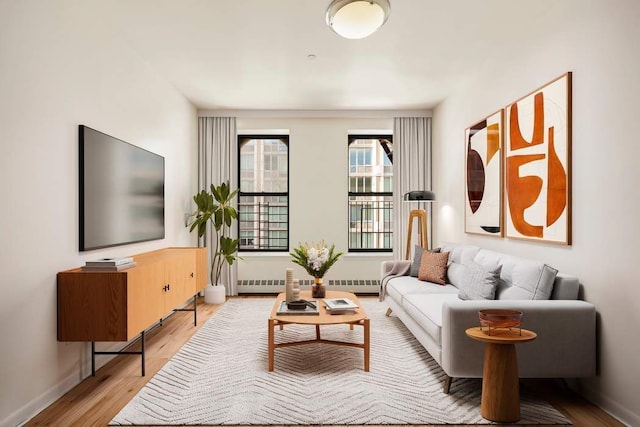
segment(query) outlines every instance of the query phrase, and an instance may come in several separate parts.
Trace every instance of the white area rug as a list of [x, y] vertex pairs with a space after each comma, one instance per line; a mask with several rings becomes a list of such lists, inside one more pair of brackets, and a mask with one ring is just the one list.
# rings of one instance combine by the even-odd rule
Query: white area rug
[[[267, 372], [267, 321], [274, 299], [233, 299], [227, 302], [129, 403], [112, 421], [110, 425], [249, 425], [318, 424], [328, 425], [405, 424], [492, 424], [480, 416], [481, 380], [454, 379], [449, 396], [442, 392], [443, 371], [396, 317], [384, 317], [386, 306], [373, 299], [361, 300], [371, 320], [371, 367], [368, 373], [363, 371], [363, 351], [357, 348], [317, 344], [275, 349], [275, 372]], [[521, 401], [521, 424], [571, 424], [566, 418], [545, 402], [523, 394]], [[276, 328], [276, 342], [315, 338], [314, 326], [288, 325], [283, 332]], [[323, 338], [362, 341], [362, 327], [356, 327], [352, 332], [346, 324], [321, 328]]]

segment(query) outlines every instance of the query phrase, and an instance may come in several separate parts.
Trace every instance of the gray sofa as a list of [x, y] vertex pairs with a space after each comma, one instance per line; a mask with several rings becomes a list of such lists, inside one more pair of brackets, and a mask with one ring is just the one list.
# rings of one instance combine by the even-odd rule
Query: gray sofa
[[[452, 378], [482, 378], [483, 360], [483, 344], [467, 337], [464, 331], [470, 327], [479, 325], [478, 310], [490, 308], [505, 308], [523, 311], [523, 327], [539, 334], [534, 341], [517, 346], [520, 378], [558, 378], [587, 377], [596, 375], [596, 311], [592, 304], [579, 300], [579, 283], [577, 278], [560, 273], [542, 263], [471, 246], [447, 243], [440, 247], [441, 252], [449, 252], [448, 278], [445, 285], [422, 281], [409, 274], [412, 261], [385, 261], [381, 269], [381, 300], [388, 304], [387, 315], [396, 315], [438, 363], [445, 373], [444, 390], [448, 394]], [[468, 275], [460, 274], [460, 270], [467, 270], [471, 267], [497, 271], [499, 278], [493, 299], [461, 299]]]

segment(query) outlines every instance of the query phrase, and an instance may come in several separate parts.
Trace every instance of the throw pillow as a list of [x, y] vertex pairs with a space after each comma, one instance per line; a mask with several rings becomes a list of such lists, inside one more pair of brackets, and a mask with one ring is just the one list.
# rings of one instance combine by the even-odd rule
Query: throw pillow
[[[412, 263], [410, 269], [409, 275], [413, 277], [418, 277], [418, 275], [421, 263], [422, 255], [425, 249], [420, 246], [416, 245], [414, 247], [414, 255]], [[436, 249], [429, 250], [429, 252], [438, 253], [442, 250], [439, 248], [434, 248]]]
[[438, 253], [427, 251], [423, 251], [421, 262], [418, 274], [418, 280], [427, 281], [442, 285], [446, 285], [446, 276], [449, 254], [449, 252]]
[[528, 300], [545, 299], [549, 299], [552, 293], [555, 280], [558, 270], [545, 264], [526, 260], [516, 263], [511, 272], [511, 285], [500, 292], [499, 291], [498, 299], [524, 299]]
[[418, 273], [420, 268], [421, 260], [424, 249], [421, 247], [415, 244], [414, 249], [414, 254], [412, 263], [410, 269], [410, 276], [414, 277], [418, 277]]
[[459, 282], [459, 291], [458, 295], [461, 300], [491, 300], [495, 299], [496, 289], [500, 282], [501, 265], [489, 269], [475, 263], [464, 265], [463, 277]]
[[447, 282], [459, 289], [463, 287], [468, 275], [467, 267], [463, 264], [458, 262], [450, 262], [447, 271]]

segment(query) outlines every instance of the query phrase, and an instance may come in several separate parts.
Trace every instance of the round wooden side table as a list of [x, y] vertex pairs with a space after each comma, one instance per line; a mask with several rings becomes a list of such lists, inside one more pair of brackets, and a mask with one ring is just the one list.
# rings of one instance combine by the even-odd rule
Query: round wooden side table
[[491, 329], [490, 336], [487, 328], [474, 327], [466, 330], [466, 335], [473, 339], [485, 343], [482, 389], [481, 415], [486, 419], [499, 422], [517, 422], [520, 418], [519, 377], [515, 344], [531, 341], [537, 337], [537, 333], [524, 329]]

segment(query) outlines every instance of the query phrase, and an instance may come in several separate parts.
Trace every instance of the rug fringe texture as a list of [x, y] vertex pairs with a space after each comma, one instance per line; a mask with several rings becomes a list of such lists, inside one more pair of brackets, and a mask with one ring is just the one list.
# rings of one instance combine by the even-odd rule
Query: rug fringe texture
[[[396, 317], [385, 317], [386, 305], [372, 299], [360, 299], [371, 320], [371, 372], [363, 372], [363, 351], [357, 348], [320, 344], [275, 349], [275, 372], [267, 372], [267, 320], [274, 300], [265, 298], [229, 300], [111, 421], [109, 425], [146, 425], [151, 426], [194, 425], [395, 425], [418, 424], [493, 424], [480, 416], [481, 379], [454, 379], [448, 396], [441, 391], [445, 373]], [[544, 401], [525, 394], [521, 398], [521, 424], [571, 424], [569, 420]], [[363, 327], [356, 327], [351, 331], [347, 325], [321, 327], [322, 338], [362, 342]], [[276, 342], [310, 339], [315, 337], [314, 326], [288, 325], [281, 331], [276, 327]]]

